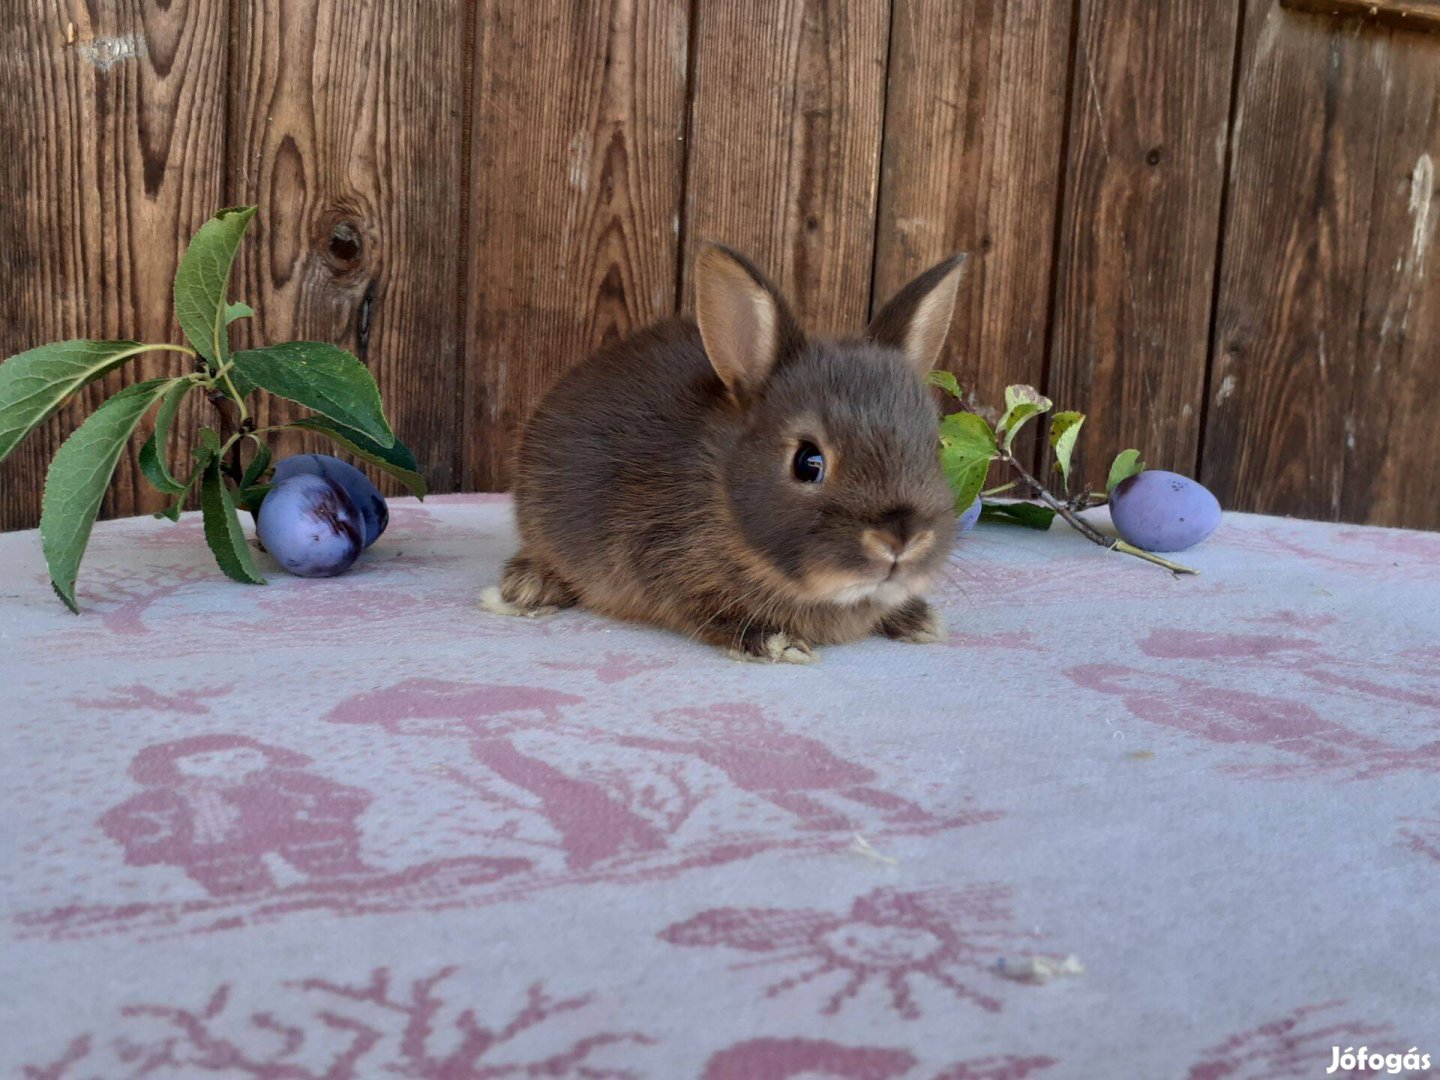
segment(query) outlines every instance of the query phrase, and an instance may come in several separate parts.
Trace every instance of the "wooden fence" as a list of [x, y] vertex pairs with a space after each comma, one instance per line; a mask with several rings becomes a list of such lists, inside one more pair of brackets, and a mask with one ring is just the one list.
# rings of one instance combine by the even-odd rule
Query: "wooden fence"
[[[973, 253], [948, 349], [948, 366], [987, 404], [1011, 381], [1030, 382], [1091, 417], [1080, 454], [1085, 476], [1098, 483], [1113, 452], [1133, 444], [1151, 464], [1199, 475], [1229, 508], [1439, 529], [1440, 265], [1436, 160], [1440, 158], [1440, 38], [1406, 27], [1434, 13], [1430, 0], [1381, 1], [1396, 24], [1295, 11], [1266, 0], [517, 0], [12, 0], [0, 37], [0, 355], [69, 336], [176, 337], [169, 283], [188, 235], [219, 206], [259, 203], [234, 292], [257, 309], [240, 342], [320, 337], [352, 348], [376, 373], [396, 425], [437, 490], [503, 488], [516, 430], [539, 393], [593, 345], [687, 304], [691, 255], [702, 238], [722, 239], [748, 252], [780, 282], [814, 331], [852, 331], [907, 277], [954, 249]], [[81, 413], [73, 405], [0, 468], [0, 526], [37, 521], [44, 464]], [[158, 507], [129, 454], [104, 509], [122, 515]], [[111, 383], [159, 375], [169, 360], [148, 357]]]

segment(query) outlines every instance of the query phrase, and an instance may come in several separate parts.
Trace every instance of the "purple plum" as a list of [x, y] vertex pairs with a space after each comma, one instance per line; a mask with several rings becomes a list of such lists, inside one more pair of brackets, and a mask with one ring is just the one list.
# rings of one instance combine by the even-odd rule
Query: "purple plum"
[[971, 530], [978, 520], [982, 509], [982, 502], [978, 495], [969, 508], [959, 515], [957, 532], [962, 534]]
[[1146, 470], [1119, 483], [1110, 495], [1111, 517], [1117, 531], [1125, 541], [1151, 552], [1173, 552], [1188, 549], [1208, 537], [1220, 525], [1221, 509], [1216, 497], [1198, 482], [1171, 472], [1160, 470]]
[[271, 487], [260, 506], [257, 518], [257, 535], [265, 548], [286, 571], [301, 577], [322, 577], [340, 574], [352, 565], [363, 548], [364, 523], [360, 512], [341, 484], [321, 476], [301, 472]]
[[272, 482], [278, 484], [295, 475], [308, 474], [320, 476], [342, 486], [362, 516], [364, 524], [364, 547], [368, 548], [385, 530], [388, 524], [388, 510], [385, 500], [376, 487], [362, 471], [347, 462], [330, 455], [306, 454], [284, 458], [275, 467]]

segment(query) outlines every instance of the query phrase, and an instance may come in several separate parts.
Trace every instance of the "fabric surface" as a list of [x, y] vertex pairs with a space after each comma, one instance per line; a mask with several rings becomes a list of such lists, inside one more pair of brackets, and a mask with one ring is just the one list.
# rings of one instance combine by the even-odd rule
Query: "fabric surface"
[[0, 1068], [27, 1077], [469, 1078], [506, 1076], [894, 1080], [996, 1080], [1133, 1077], [1258, 1080], [1327, 1076], [1333, 1047], [1440, 1054], [1440, 536], [1230, 515], [1212, 540], [1180, 557], [1203, 573], [1183, 580], [1075, 537], [987, 525], [962, 540], [938, 599], [952, 628], [947, 645], [867, 642], [827, 648], [813, 667], [745, 665], [675, 636], [574, 611], [529, 621], [487, 615], [475, 602], [515, 544], [508, 500], [473, 496], [393, 501], [391, 529], [346, 577], [313, 581], [270, 572], [267, 588], [231, 584], [212, 565], [197, 517], [100, 523], [81, 574], [78, 619], [50, 595], [36, 533], [0, 535], [4, 944], [0, 959]]

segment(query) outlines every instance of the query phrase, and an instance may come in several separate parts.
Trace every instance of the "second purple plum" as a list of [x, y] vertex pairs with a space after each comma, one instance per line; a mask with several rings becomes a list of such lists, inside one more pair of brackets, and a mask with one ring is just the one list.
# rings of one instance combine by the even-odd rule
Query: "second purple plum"
[[982, 500], [977, 496], [969, 508], [959, 515], [958, 521], [957, 532], [962, 534], [971, 530], [978, 521], [982, 508]]
[[1110, 496], [1111, 519], [1119, 535], [1129, 543], [1151, 552], [1174, 552], [1187, 549], [1204, 540], [1218, 527], [1221, 517], [1220, 504], [1212, 493], [1194, 480], [1164, 470], [1147, 470], [1118, 483]]

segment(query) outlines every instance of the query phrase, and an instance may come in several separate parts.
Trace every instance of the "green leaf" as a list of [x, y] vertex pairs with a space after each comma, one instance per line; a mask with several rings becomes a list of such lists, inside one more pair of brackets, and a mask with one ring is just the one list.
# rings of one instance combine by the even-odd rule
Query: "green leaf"
[[975, 413], [960, 412], [944, 416], [940, 425], [940, 440], [942, 448], [954, 450], [958, 454], [971, 458], [982, 457], [988, 460], [998, 455], [998, 450], [994, 433], [984, 418]]
[[119, 458], [141, 418], [179, 380], [163, 378], [132, 385], [111, 396], [63, 443], [48, 469], [43, 496], [40, 529], [42, 545], [54, 590], [72, 611], [79, 612], [74, 593], [79, 567], [102, 499]]
[[205, 538], [220, 568], [231, 578], [242, 583], [266, 584], [266, 579], [261, 574], [255, 564], [239, 522], [234, 501], [221, 473], [221, 462], [218, 455], [210, 455], [204, 470], [201, 489], [201, 501]]
[[227, 327], [231, 309], [226, 300], [233, 261], [245, 231], [256, 212], [255, 206], [222, 209], [201, 227], [192, 240], [179, 264], [174, 283], [174, 295], [176, 316], [186, 336], [197, 351], [217, 367], [224, 364], [229, 356]]
[[13, 356], [0, 365], [0, 460], [4, 459], [26, 435], [50, 416], [84, 385], [104, 375], [140, 353], [171, 347], [128, 341], [71, 340], [41, 346]]
[[157, 518], [163, 517], [177, 522], [190, 492], [201, 478], [211, 459], [218, 456], [220, 444], [218, 433], [205, 426], [200, 431], [196, 447], [192, 450], [193, 468], [183, 490], [168, 508], [153, 514]]
[[1048, 411], [1052, 404], [1051, 400], [1043, 395], [1032, 386], [1025, 384], [1010, 384], [1005, 391], [1005, 403], [1007, 412], [1013, 410], [1018, 404], [1034, 404], [1040, 406], [1040, 411]]
[[963, 412], [945, 416], [940, 425], [940, 455], [941, 467], [955, 494], [955, 512], [961, 513], [968, 509], [984, 486], [990, 463], [999, 454], [994, 434], [984, 419], [976, 414]]
[[257, 511], [271, 485], [261, 481], [271, 461], [271, 450], [257, 434], [251, 433], [246, 436], [256, 444], [256, 450], [246, 468], [235, 496], [236, 506], [253, 513]]
[[242, 491], [255, 485], [268, 467], [271, 457], [271, 453], [266, 443], [253, 433], [246, 436], [256, 444], [256, 450], [243, 475], [240, 486]]
[[165, 494], [177, 494], [187, 490], [190, 485], [181, 483], [174, 478], [165, 460], [165, 452], [169, 433], [180, 405], [186, 395], [195, 385], [193, 379], [186, 378], [178, 381], [167, 393], [157, 414], [154, 432], [142, 447], [139, 456], [139, 465], [144, 475], [155, 488]]
[[154, 518], [167, 518], [173, 522], [178, 520], [190, 493], [200, 479], [211, 455], [208, 449], [197, 449], [193, 455], [196, 463], [182, 489], [168, 507], [153, 514]]
[[353, 355], [333, 345], [316, 342], [290, 342], [236, 353], [233, 358], [235, 370], [256, 386], [302, 405], [366, 436], [382, 448], [392, 448], [396, 439], [385, 417], [378, 389], [368, 369]]
[[955, 398], [963, 401], [963, 393], [955, 376], [948, 371], [932, 370], [926, 375], [926, 383], [931, 386], [938, 387]]
[[988, 474], [989, 460], [977, 460], [946, 469], [946, 475], [955, 494], [954, 508], [957, 514], [962, 514], [971, 507], [984, 487]]
[[1109, 472], [1106, 489], [1107, 493], [1112, 492], [1117, 485], [1131, 476], [1137, 475], [1145, 469], [1145, 463], [1139, 460], [1139, 451], [1135, 449], [1128, 449], [1123, 451], [1114, 459]]
[[1015, 436], [1024, 424], [1032, 417], [1048, 411], [1052, 406], [1052, 401], [1030, 386], [1022, 384], [1014, 384], [1006, 388], [1005, 395], [1006, 410], [997, 426], [997, 430], [1003, 432], [1004, 448], [1008, 452], [1011, 447]]
[[255, 484], [236, 493], [236, 506], [252, 513], [257, 513], [268, 492], [273, 488], [273, 484]]
[[1049, 439], [1055, 458], [1055, 467], [1061, 471], [1065, 490], [1069, 491], [1069, 474], [1073, 452], [1081, 428], [1086, 418], [1082, 412], [1066, 411], [1054, 414], [1051, 420]]
[[1024, 502], [995, 503], [987, 502], [982, 505], [980, 519], [984, 521], [999, 522], [1021, 525], [1041, 531], [1048, 530], [1057, 512], [1048, 506]]
[[428, 486], [411, 451], [397, 438], [389, 448], [382, 446], [354, 429], [343, 427], [321, 417], [308, 417], [284, 426], [290, 429], [315, 431], [326, 436], [355, 456], [385, 471], [405, 485], [413, 494], [422, 499], [428, 492]]
[[234, 302], [226, 305], [224, 319], [226, 326], [241, 318], [249, 318], [254, 316], [255, 312], [249, 305], [243, 302]]
[[219, 456], [221, 444], [219, 433], [207, 426], [202, 427], [198, 435], [199, 444], [193, 455], [197, 462], [201, 462], [203, 457]]

